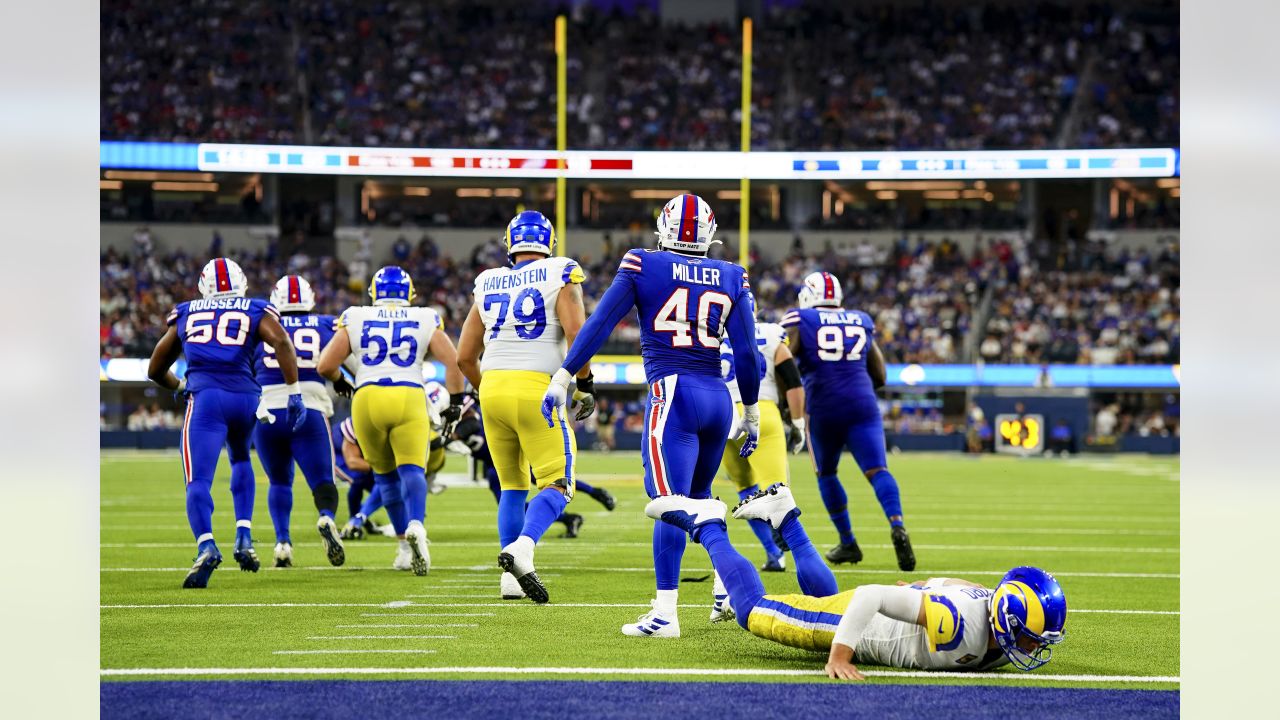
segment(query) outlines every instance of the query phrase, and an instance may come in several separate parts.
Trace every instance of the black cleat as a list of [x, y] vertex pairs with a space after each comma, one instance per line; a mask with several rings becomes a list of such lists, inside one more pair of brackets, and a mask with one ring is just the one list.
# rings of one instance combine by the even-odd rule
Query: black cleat
[[786, 541], [781, 532], [769, 526], [772, 532], [773, 539], [778, 548], [785, 553], [791, 551]]
[[260, 568], [260, 562], [255, 550], [252, 545], [246, 545], [236, 548], [233, 557], [239, 565], [241, 571], [248, 572], [258, 572]]
[[851, 543], [838, 545], [830, 550], [825, 555], [826, 559], [832, 564], [837, 565], [844, 563], [849, 563], [858, 564], [863, 558], [863, 553], [858, 545], [855, 541]]
[[527, 597], [539, 604], [546, 604], [549, 600], [549, 593], [535, 572], [531, 570], [522, 575], [516, 568], [516, 562], [512, 553], [503, 552], [498, 555], [498, 565], [504, 571], [514, 576]]
[[589, 495], [594, 499], [605, 507], [609, 511], [613, 511], [616, 506], [616, 500], [612, 494], [605, 489], [600, 487], [595, 487]]
[[900, 570], [907, 572], [913, 571], [916, 565], [916, 561], [908, 533], [903, 526], [896, 526], [892, 528], [891, 535]]
[[209, 579], [213, 571], [218, 568], [222, 561], [222, 556], [215, 550], [210, 549], [199, 554], [195, 560], [193, 566], [184, 580], [182, 588], [187, 589], [201, 589], [206, 588]]
[[786, 570], [786, 564], [785, 555], [779, 555], [776, 557], [769, 557], [763, 565], [759, 568], [761, 572], [771, 572], [784, 573]]
[[563, 513], [560, 520], [566, 526], [566, 530], [562, 537], [567, 538], [577, 538], [580, 530], [584, 522], [583, 516], [575, 513]]
[[323, 516], [318, 521], [317, 528], [325, 548], [326, 556], [332, 566], [342, 566], [345, 561], [345, 549], [339, 537], [339, 530], [331, 517]]

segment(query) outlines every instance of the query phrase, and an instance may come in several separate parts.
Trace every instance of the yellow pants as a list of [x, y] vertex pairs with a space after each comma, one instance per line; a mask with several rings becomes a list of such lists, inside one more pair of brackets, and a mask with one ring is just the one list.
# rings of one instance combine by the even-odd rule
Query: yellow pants
[[572, 428], [565, 420], [565, 409], [560, 409], [552, 427], [548, 427], [540, 409], [542, 400], [550, 380], [549, 374], [532, 371], [506, 370], [491, 370], [484, 373], [480, 390], [480, 405], [487, 444], [503, 490], [529, 490], [531, 473], [539, 488], [561, 481], [567, 498], [572, 499], [576, 474], [576, 439]]
[[[722, 466], [730, 481], [736, 484], [740, 491], [757, 485], [762, 488], [777, 482], [787, 482], [789, 478], [787, 457], [786, 438], [780, 411], [774, 401], [759, 400], [760, 432], [757, 449], [749, 458], [743, 458], [738, 454], [746, 438], [731, 440], [726, 444], [722, 459]], [[737, 403], [737, 411], [741, 415], [743, 404]]]
[[425, 467], [432, 430], [426, 404], [425, 392], [421, 387], [365, 385], [357, 391], [352, 402], [352, 417], [355, 433], [363, 455], [376, 474], [392, 474], [399, 465], [414, 465]]
[[830, 649], [835, 632], [844, 613], [854, 594], [854, 589], [836, 595], [820, 598], [798, 594], [776, 595], [765, 595], [752, 610], [748, 618], [748, 629], [756, 636], [793, 647], [816, 651], [826, 651]]
[[437, 474], [443, 467], [446, 461], [446, 452], [443, 446], [429, 451], [426, 468], [426, 475], [431, 476]]

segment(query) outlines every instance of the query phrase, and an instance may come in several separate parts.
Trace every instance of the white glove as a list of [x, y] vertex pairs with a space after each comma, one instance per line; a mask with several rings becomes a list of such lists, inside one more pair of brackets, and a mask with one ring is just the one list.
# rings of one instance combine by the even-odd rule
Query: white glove
[[572, 380], [572, 375], [562, 367], [552, 377], [544, 396], [541, 407], [542, 414], [549, 427], [554, 427], [554, 418], [556, 414], [556, 410], [565, 406], [568, 393], [568, 388]]
[[472, 453], [472, 448], [465, 442], [461, 440], [452, 440], [444, 446], [447, 452], [465, 456], [470, 456]]
[[255, 411], [256, 418], [261, 422], [272, 424], [276, 421], [276, 418], [266, 406], [265, 398], [260, 398], [260, 401]]
[[739, 453], [742, 458], [748, 457], [755, 451], [758, 444], [760, 429], [760, 413], [757, 404], [743, 405], [743, 415], [739, 420], [733, 436], [735, 440], [741, 438], [745, 435], [745, 440]]

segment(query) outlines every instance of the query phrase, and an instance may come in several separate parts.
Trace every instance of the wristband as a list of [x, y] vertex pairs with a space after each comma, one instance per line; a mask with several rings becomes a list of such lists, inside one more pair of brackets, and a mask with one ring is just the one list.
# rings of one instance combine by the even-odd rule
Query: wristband
[[181, 393], [186, 392], [187, 382], [184, 376], [183, 378], [178, 378], [178, 383], [177, 387], [174, 392]]
[[463, 403], [467, 393], [463, 392], [457, 393], [450, 393], [450, 406], [461, 406]]
[[594, 379], [593, 375], [589, 375], [585, 378], [578, 378], [576, 381], [576, 387], [579, 392], [581, 392], [594, 395]]
[[288, 395], [295, 395], [300, 394], [300, 390], [297, 382], [289, 383], [284, 386], [286, 390]]

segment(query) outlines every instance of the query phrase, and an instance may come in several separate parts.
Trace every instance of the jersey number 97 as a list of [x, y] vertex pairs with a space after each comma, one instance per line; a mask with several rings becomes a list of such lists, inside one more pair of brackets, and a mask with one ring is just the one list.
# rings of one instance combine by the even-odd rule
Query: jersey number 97
[[865, 327], [854, 325], [824, 326], [817, 329], [816, 338], [819, 359], [825, 361], [856, 361], [862, 359], [862, 353], [867, 341], [867, 335]]

